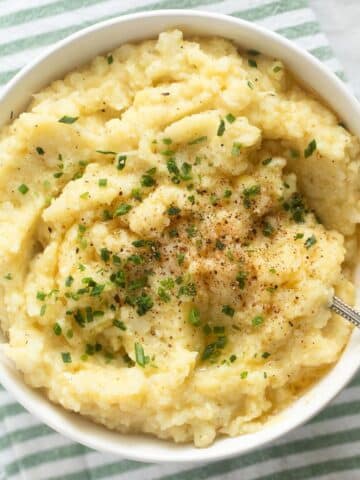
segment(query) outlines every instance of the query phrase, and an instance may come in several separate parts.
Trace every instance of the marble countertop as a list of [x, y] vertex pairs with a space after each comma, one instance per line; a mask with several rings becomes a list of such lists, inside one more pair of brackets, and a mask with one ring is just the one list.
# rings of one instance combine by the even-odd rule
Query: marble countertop
[[324, 32], [327, 34], [329, 41], [336, 55], [343, 67], [357, 97], [360, 99], [360, 30], [359, 26], [360, 18], [360, 0], [308, 0], [316, 14]]

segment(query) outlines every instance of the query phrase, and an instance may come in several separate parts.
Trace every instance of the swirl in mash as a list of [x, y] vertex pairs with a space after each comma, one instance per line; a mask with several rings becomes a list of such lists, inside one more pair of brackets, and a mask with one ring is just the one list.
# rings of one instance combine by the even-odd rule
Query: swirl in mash
[[236, 435], [258, 429], [337, 361], [349, 337], [350, 327], [326, 307], [334, 292], [351, 302], [353, 289], [342, 268], [345, 257], [348, 262], [353, 258], [359, 209], [358, 175], [359, 165], [359, 143], [338, 121], [334, 114], [297, 85], [282, 63], [252, 51], [240, 53], [232, 43], [216, 38], [185, 40], [177, 29], [137, 45], [125, 45], [39, 92], [26, 112], [2, 130], [0, 148], [0, 244], [1, 272], [0, 303], [2, 328], [7, 338], [6, 353], [13, 359], [28, 384], [43, 389], [51, 400], [121, 432], [147, 432], [179, 442], [192, 441], [198, 446], [208, 446], [218, 434]]

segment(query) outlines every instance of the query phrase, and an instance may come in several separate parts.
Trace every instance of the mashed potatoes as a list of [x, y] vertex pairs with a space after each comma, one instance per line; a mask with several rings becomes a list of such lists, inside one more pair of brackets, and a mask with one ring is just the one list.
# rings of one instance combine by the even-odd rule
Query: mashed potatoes
[[43, 389], [51, 400], [121, 432], [147, 432], [160, 437], [207, 447], [220, 434], [233, 436], [258, 429], [335, 363], [349, 338], [350, 326], [328, 310], [328, 304], [334, 292], [350, 303], [354, 291], [344, 272], [343, 261], [352, 262], [356, 245], [356, 224], [359, 220], [359, 143], [318, 100], [298, 86], [281, 62], [252, 51], [240, 53], [232, 43], [216, 38], [186, 40], [177, 29], [138, 45], [125, 45], [36, 94], [28, 110], [1, 132], [0, 147], [0, 311], [2, 328], [8, 339], [5, 349], [30, 386]]

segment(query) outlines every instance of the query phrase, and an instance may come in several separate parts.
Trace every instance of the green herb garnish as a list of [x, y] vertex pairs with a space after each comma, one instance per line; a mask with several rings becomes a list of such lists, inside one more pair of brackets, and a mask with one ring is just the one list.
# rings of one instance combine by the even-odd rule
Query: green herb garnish
[[251, 204], [251, 200], [257, 195], [260, 194], [261, 190], [261, 189], [260, 185], [255, 185], [248, 187], [243, 190], [243, 194], [244, 198], [243, 199], [243, 203], [246, 208], [250, 208]]
[[167, 210], [168, 215], [173, 216], [179, 215], [181, 211], [178, 207], [174, 206], [170, 206]]
[[110, 252], [107, 248], [103, 247], [105, 248], [101, 248], [100, 253], [101, 258], [104, 262], [108, 262], [110, 258]]
[[217, 133], [217, 137], [218, 136], [222, 137], [225, 131], [225, 122], [222, 118], [218, 127]]
[[145, 356], [144, 350], [141, 344], [137, 342], [134, 344], [135, 352], [136, 363], [140, 366], [144, 368], [145, 366], [149, 361], [149, 357]]
[[24, 195], [29, 191], [29, 187], [25, 184], [22, 184], [18, 187], [18, 191], [22, 194]]
[[136, 310], [139, 316], [143, 316], [144, 315], [152, 308], [154, 304], [152, 299], [149, 295], [143, 294], [142, 295], [136, 298], [135, 300], [135, 304], [137, 308]]
[[263, 317], [259, 315], [257, 316], [255, 316], [252, 320], [252, 322], [251, 320], [253, 326], [260, 326], [264, 321]]
[[313, 154], [317, 147], [317, 144], [315, 139], [313, 139], [308, 145], [305, 149], [304, 152], [304, 157], [307, 158], [311, 156]]
[[230, 113], [225, 116], [227, 117], [225, 117], [228, 122], [229, 123], [231, 124], [235, 122], [236, 118], [232, 113]]
[[237, 281], [240, 288], [240, 289], [244, 289], [245, 287], [247, 277], [247, 273], [244, 271], [239, 271], [236, 277], [236, 281]]
[[257, 62], [253, 59], [248, 59], [248, 65], [253, 68], [257, 68], [258, 67]]
[[53, 331], [56, 336], [60, 336], [62, 332], [62, 329], [60, 325], [56, 322], [53, 326]]
[[65, 363], [71, 363], [72, 361], [71, 354], [68, 352], [61, 352], [62, 360]]
[[71, 124], [75, 123], [78, 119], [80, 117], [76, 117], [66, 116], [66, 115], [62, 117], [58, 120], [58, 122], [67, 124]]
[[271, 237], [273, 234], [275, 230], [273, 226], [269, 222], [265, 221], [263, 223], [262, 231], [263, 235], [267, 237]]
[[115, 319], [113, 321], [113, 325], [123, 331], [126, 331], [126, 326], [122, 321]]
[[294, 240], [302, 239], [304, 236], [304, 234], [302, 233], [298, 233], [294, 236]]
[[232, 146], [231, 155], [234, 156], [239, 156], [241, 151], [242, 144], [238, 142], [234, 142]]
[[316, 237], [313, 235], [306, 239], [306, 240], [304, 244], [306, 248], [307, 249], [308, 249], [312, 246], [317, 242]]
[[114, 215], [115, 217], [120, 216], [122, 216], [128, 213], [132, 208], [132, 206], [128, 204], [122, 204], [115, 210]]
[[231, 306], [227, 305], [223, 305], [222, 309], [222, 313], [223, 313], [228, 316], [233, 317], [235, 312], [235, 311]]
[[195, 145], [203, 142], [206, 141], [208, 137], [206, 136], [203, 136], [196, 138], [191, 141], [188, 142], [188, 145]]
[[124, 168], [126, 164], [127, 156], [118, 154], [120, 155], [117, 155], [116, 160], [117, 163], [116, 166], [117, 169], [120, 170], [124, 169]]
[[103, 178], [99, 179], [98, 183], [99, 187], [106, 187], [107, 185], [108, 180], [106, 178]]
[[35, 148], [37, 149], [36, 150], [39, 155], [44, 155], [45, 152], [43, 148], [39, 146]]

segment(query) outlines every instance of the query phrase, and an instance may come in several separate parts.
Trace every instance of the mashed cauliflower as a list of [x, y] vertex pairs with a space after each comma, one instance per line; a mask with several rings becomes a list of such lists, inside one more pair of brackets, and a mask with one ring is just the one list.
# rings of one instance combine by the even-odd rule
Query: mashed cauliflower
[[349, 337], [351, 327], [327, 308], [334, 293], [351, 303], [354, 290], [347, 274], [356, 249], [356, 225], [359, 220], [359, 143], [327, 108], [297, 84], [281, 62], [252, 51], [240, 52], [231, 42], [217, 38], [184, 40], [180, 30], [162, 33], [158, 39], [121, 47], [37, 93], [27, 111], [0, 132], [0, 319], [7, 341], [4, 348], [30, 386], [43, 389], [51, 400], [120, 432], [143, 432], [205, 447], [221, 434], [233, 436], [257, 430], [328, 370], [338, 359]]

